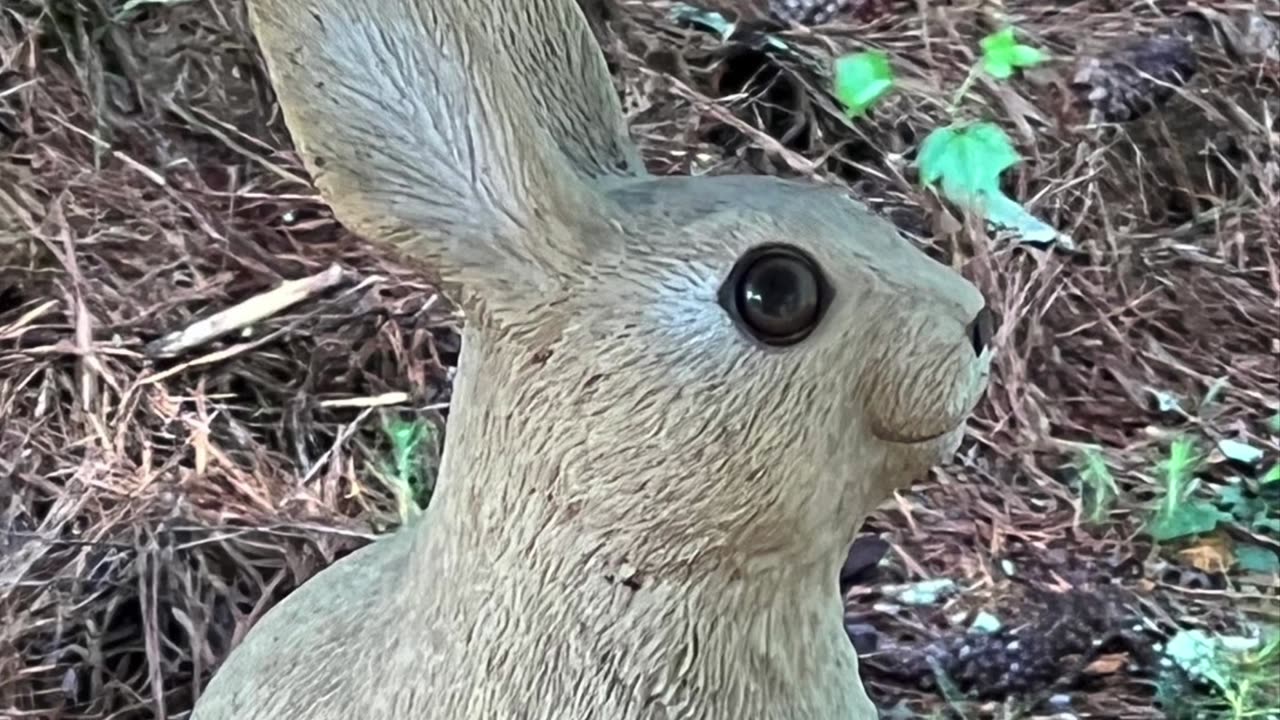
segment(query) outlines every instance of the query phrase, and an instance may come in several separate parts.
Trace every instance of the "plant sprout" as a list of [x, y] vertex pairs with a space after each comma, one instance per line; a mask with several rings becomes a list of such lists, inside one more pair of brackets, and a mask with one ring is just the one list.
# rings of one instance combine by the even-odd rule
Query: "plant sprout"
[[850, 117], [858, 117], [893, 87], [893, 73], [886, 54], [877, 50], [845, 55], [836, 59], [833, 66], [834, 91], [837, 98], [845, 108]]
[[1015, 29], [1011, 26], [1002, 29], [983, 38], [980, 43], [983, 69], [992, 76], [998, 79], [1007, 79], [1014, 73], [1015, 69], [1032, 67], [1041, 63], [1046, 59], [1045, 53], [1039, 49], [1019, 43], [1015, 38]]

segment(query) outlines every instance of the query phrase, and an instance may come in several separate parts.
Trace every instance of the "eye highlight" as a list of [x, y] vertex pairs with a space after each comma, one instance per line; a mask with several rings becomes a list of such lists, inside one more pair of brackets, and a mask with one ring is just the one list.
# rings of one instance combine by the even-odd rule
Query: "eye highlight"
[[804, 339], [816, 328], [831, 300], [832, 292], [816, 261], [808, 254], [793, 246], [782, 244], [770, 244], [751, 249], [740, 257], [721, 286], [718, 297], [719, 303], [742, 329], [758, 341], [776, 347], [792, 345]]

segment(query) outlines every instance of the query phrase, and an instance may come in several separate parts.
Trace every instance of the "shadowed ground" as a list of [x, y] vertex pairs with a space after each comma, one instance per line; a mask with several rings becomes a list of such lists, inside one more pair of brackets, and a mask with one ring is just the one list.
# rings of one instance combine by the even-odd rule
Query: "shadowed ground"
[[[626, 3], [596, 15], [635, 136], [653, 173], [764, 172], [837, 181], [981, 286], [1003, 318], [993, 385], [956, 460], [875, 514], [853, 560], [847, 584], [850, 634], [865, 654], [864, 677], [886, 717], [1276, 717], [1280, 691], [1263, 655], [1226, 668], [1219, 682], [1192, 683], [1161, 657], [1191, 632], [1248, 638], [1278, 627], [1280, 516], [1280, 314], [1280, 13], [1265, 3], [1211, 2], [1178, 17], [1184, 3], [1003, 3], [1021, 38], [1050, 52], [1052, 61], [1004, 82], [976, 78], [960, 116], [999, 122], [1025, 159], [1005, 174], [1005, 192], [1075, 240], [1075, 250], [1030, 247], [975, 230], [920, 184], [914, 154], [926, 133], [949, 120], [947, 106], [996, 21], [1000, 3], [847, 3], [831, 22], [815, 27], [769, 25], [751, 12], [727, 41], [702, 24], [677, 23], [667, 2]], [[11, 0], [0, 9], [0, 718], [184, 717], [198, 688], [257, 616], [321, 567], [395, 525], [429, 497], [432, 464], [444, 430], [460, 319], [430, 285], [430, 274], [375, 251], [336, 225], [308, 184], [273, 103], [240, 3]], [[832, 57], [869, 48], [890, 53], [898, 85], [868, 116], [849, 122], [826, 91]], [[788, 49], [762, 51], [768, 31]]]

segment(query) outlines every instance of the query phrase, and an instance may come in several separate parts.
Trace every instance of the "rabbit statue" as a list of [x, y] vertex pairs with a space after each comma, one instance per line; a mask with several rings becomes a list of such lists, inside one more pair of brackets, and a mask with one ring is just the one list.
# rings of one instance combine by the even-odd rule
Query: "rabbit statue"
[[894, 228], [834, 187], [763, 176], [661, 177], [648, 175], [631, 140], [601, 52], [574, 0], [249, 0], [251, 20], [285, 121], [314, 182], [340, 222], [437, 272], [467, 317], [449, 427], [434, 498], [422, 517], [323, 570], [264, 615], [218, 669], [194, 709], [193, 720], [597, 719], [602, 720], [864, 720], [876, 717], [844, 629], [837, 575], [861, 521], [874, 506], [956, 452], [969, 414], [985, 391], [992, 354], [993, 317], [975, 286], [899, 237]]

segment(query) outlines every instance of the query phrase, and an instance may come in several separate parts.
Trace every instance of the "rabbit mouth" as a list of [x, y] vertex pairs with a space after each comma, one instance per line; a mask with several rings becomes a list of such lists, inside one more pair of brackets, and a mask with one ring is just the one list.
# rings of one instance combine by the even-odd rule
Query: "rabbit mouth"
[[925, 443], [933, 441], [948, 435], [953, 432], [956, 428], [950, 428], [940, 432], [932, 433], [918, 436], [906, 434], [892, 433], [878, 429], [874, 434], [878, 439], [895, 444], [908, 445], [912, 445]]

